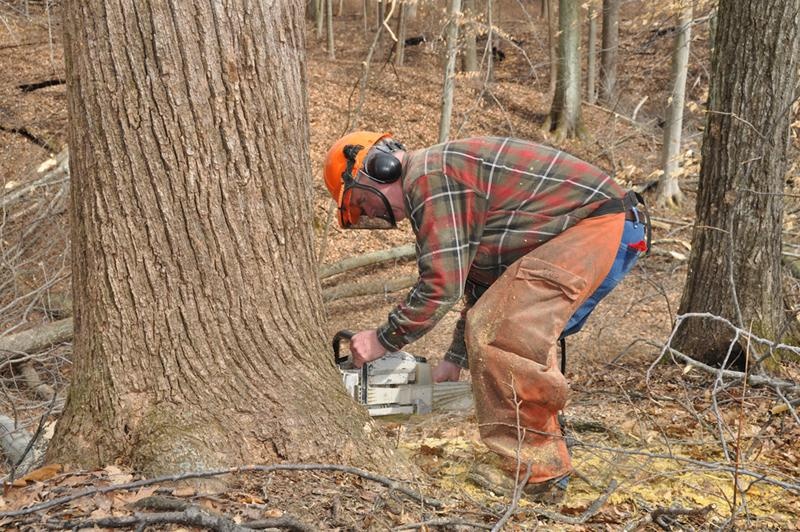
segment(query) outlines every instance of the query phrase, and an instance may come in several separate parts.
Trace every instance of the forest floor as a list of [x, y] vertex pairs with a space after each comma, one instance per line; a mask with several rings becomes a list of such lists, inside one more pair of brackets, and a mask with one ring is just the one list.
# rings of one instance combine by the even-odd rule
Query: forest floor
[[[770, 387], [749, 387], [670, 358], [657, 362], [673, 328], [686, 274], [693, 222], [693, 199], [698, 177], [703, 105], [708, 85], [707, 24], [696, 25], [689, 76], [682, 188], [688, 199], [678, 211], [653, 207], [655, 252], [640, 260], [634, 272], [599, 306], [582, 332], [570, 339], [567, 375], [572, 395], [565, 414], [576, 443], [572, 450], [576, 470], [563, 503], [548, 507], [493, 494], [468, 482], [467, 470], [484, 452], [472, 410], [375, 421], [422, 472], [409, 488], [441, 502], [423, 504], [356, 471], [293, 471], [229, 473], [229, 489], [211, 493], [178, 483], [140, 481], [135, 473], [113, 465], [98, 471], [45, 470], [7, 485], [0, 500], [0, 526], [22, 529], [66, 528], [136, 515], [158, 515], [147, 529], [164, 530], [170, 513], [174, 529], [193, 529], [193, 507], [237, 523], [293, 529], [491, 529], [511, 509], [515, 510], [505, 529], [586, 530], [703, 530], [731, 525], [746, 529], [800, 529], [800, 424]], [[20, 84], [65, 77], [59, 11], [25, 14], [19, 2], [0, 6], [0, 72], [0, 200], [39, 177], [37, 169], [67, 146], [66, 89], [63, 84], [23, 93]], [[656, 12], [644, 1], [628, 1], [621, 29], [621, 98], [613, 110], [586, 103], [582, 111], [589, 138], [566, 141], [559, 146], [608, 170], [625, 187], [645, 187], [659, 166], [662, 133], [659, 123], [669, 84], [672, 19]], [[70, 263], [66, 180], [35, 188], [8, 208], [0, 207], [0, 334], [9, 334], [69, 314]], [[500, 42], [505, 58], [495, 65], [495, 78], [458, 77], [451, 136], [510, 135], [547, 143], [541, 128], [549, 109], [546, 27], [534, 5], [527, 14], [514, 2], [500, 2], [495, 22], [512, 39]], [[413, 242], [411, 230], [347, 234], [329, 220], [330, 202], [321, 180], [322, 160], [329, 144], [345, 132], [359, 95], [356, 85], [369, 44], [359, 14], [346, 12], [336, 19], [336, 59], [331, 60], [311, 27], [308, 32], [308, 95], [312, 167], [316, 181], [314, 221], [320, 264]], [[361, 113], [353, 121], [360, 128], [391, 131], [413, 149], [436, 143], [441, 91], [441, 12], [423, 6], [408, 36], [425, 33], [429, 42], [406, 49], [406, 64], [399, 68], [385, 61], [391, 49], [387, 38], [376, 54]], [[2, 362], [0, 412], [18, 421], [23, 428], [51, 430], [56, 414], [24, 388], [13, 365]], [[404, 295], [402, 291], [329, 302], [326, 332], [375, 327]], [[62, 395], [69, 379], [69, 342], [34, 358], [39, 374]], [[414, 261], [393, 261], [324, 280], [322, 287], [415, 274]], [[446, 350], [459, 309], [452, 310], [433, 331], [406, 349], [436, 362]], [[7, 513], [60, 497], [76, 498], [16, 517]], [[786, 362], [780, 377], [800, 382], [800, 367]], [[787, 294], [796, 295], [797, 285], [787, 278]]]

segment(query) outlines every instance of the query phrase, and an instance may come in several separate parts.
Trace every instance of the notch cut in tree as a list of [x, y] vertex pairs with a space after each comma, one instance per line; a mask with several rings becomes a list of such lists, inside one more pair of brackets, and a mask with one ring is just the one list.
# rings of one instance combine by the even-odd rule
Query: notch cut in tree
[[323, 460], [409, 471], [371, 427], [368, 415], [347, 396], [328, 352], [321, 292], [314, 263], [307, 113], [305, 91], [305, 45], [302, 1], [294, 0], [266, 5], [240, 0], [220, 4], [190, 3], [168, 4], [144, 0], [69, 0], [64, 9], [70, 127], [74, 309], [75, 328], [73, 381], [48, 454], [49, 460], [86, 468], [122, 462], [147, 475], [217, 468], [250, 463]]

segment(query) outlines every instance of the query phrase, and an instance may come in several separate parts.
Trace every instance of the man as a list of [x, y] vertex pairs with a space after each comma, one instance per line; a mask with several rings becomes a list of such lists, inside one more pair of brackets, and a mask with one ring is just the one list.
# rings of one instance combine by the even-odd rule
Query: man
[[463, 295], [466, 305], [453, 334], [452, 344], [434, 372], [435, 382], [459, 380], [462, 368], [470, 368], [482, 441], [497, 455], [474, 469], [472, 479], [497, 491], [511, 491], [517, 479], [527, 479], [526, 494], [557, 498], [563, 493], [572, 465], [557, 416], [566, 403], [568, 387], [558, 363], [557, 342], [579, 330], [596, 304], [628, 273], [645, 247], [645, 224], [640, 222], [636, 194], [626, 193], [600, 169], [556, 149], [516, 139], [487, 137], [456, 140], [409, 153], [387, 133], [355, 132], [340, 139], [330, 148], [325, 161], [325, 183], [337, 203], [340, 225], [345, 228], [391, 228], [407, 217], [416, 235], [419, 279], [404, 301], [395, 307], [382, 327], [357, 333], [349, 344], [357, 368], [423, 336]]

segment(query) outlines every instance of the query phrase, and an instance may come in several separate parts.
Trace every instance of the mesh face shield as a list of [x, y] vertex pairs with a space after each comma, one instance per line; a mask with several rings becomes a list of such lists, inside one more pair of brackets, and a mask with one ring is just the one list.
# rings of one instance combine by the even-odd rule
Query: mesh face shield
[[344, 187], [342, 209], [347, 209], [348, 217], [342, 217], [345, 222], [342, 226], [349, 229], [392, 229], [397, 227], [394, 213], [388, 200], [380, 191], [369, 184], [371, 180], [367, 174], [359, 170], [355, 178]]

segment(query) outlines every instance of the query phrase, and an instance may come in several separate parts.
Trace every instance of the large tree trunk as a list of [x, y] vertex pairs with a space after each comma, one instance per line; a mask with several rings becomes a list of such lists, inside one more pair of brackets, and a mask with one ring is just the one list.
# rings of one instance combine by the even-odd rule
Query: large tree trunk
[[[727, 318], [745, 329], [767, 338], [781, 338], [785, 321], [781, 283], [781, 239], [784, 179], [787, 166], [791, 105], [795, 98], [800, 50], [800, 0], [721, 0], [718, 10], [718, 25], [712, 65], [709, 109], [702, 151], [702, 160], [688, 280], [684, 290], [679, 312], [707, 312]], [[709, 362], [720, 362], [725, 355], [732, 337], [731, 331], [706, 320], [693, 320], [684, 323], [674, 340], [678, 349]]]
[[455, 76], [455, 67], [457, 51], [458, 37], [458, 26], [460, 21], [461, 11], [461, 0], [449, 0], [447, 36], [447, 53], [444, 71], [441, 114], [438, 140], [440, 143], [446, 141], [449, 135], [452, 110]]
[[554, 97], [549, 117], [546, 123], [546, 128], [552, 135], [556, 143], [564, 139], [583, 135], [583, 129], [581, 118], [581, 95], [580, 42], [580, 3], [576, 0], [559, 0], [559, 46], [558, 75]]
[[600, 82], [600, 97], [605, 104], [612, 106], [616, 104], [617, 94], [617, 63], [619, 40], [619, 16], [620, 0], [603, 0], [603, 9]]
[[680, 189], [677, 175], [681, 144], [686, 82], [687, 78], [691, 37], [691, 28], [693, 17], [693, 9], [692, 0], [687, 0], [681, 8], [679, 20], [679, 28], [675, 35], [672, 62], [672, 90], [669, 96], [665, 116], [662, 156], [662, 164], [663, 174], [659, 180], [657, 194], [657, 202], [659, 206], [677, 207], [683, 202], [683, 195]]
[[324, 313], [313, 255], [308, 134], [302, 1], [296, 0], [265, 5], [247, 0], [218, 3], [166, 3], [144, 0], [71, 0], [65, 5], [66, 49], [72, 185], [72, 237], [75, 338], [73, 379], [48, 459], [87, 468], [122, 461], [147, 475], [280, 460], [390, 464], [389, 452], [364, 431], [369, 417], [346, 396], [323, 335]]

